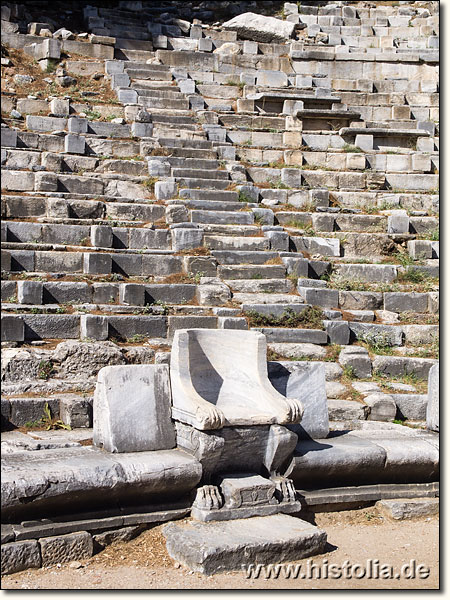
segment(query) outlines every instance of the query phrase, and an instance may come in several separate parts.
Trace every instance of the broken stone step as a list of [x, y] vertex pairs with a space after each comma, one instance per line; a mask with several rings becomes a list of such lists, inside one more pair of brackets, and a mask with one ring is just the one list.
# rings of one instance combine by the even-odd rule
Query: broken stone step
[[[179, 177], [174, 176], [177, 182], [181, 188], [196, 188], [210, 190], [216, 190], [214, 189], [225, 190], [230, 185], [230, 181], [227, 179], [219, 178], [215, 179], [211, 178], [205, 179], [201, 178]], [[214, 192], [210, 192], [210, 194], [214, 194]]]
[[230, 287], [233, 292], [252, 293], [266, 292], [279, 293], [288, 293], [293, 291], [293, 285], [290, 280], [282, 279], [256, 279], [238, 280], [234, 279], [232, 280], [225, 280], [224, 283]]
[[233, 301], [250, 307], [253, 305], [269, 304], [267, 305], [278, 304], [282, 305], [285, 304], [291, 304], [296, 305], [299, 301], [299, 296], [283, 293], [278, 293], [250, 292], [248, 293], [233, 293]]
[[283, 266], [275, 265], [259, 265], [255, 266], [251, 265], [237, 265], [229, 266], [219, 265], [217, 272], [219, 277], [224, 280], [247, 279], [258, 276], [264, 279], [284, 279], [286, 275], [286, 271]]
[[122, 47], [122, 48], [115, 47], [114, 54], [114, 58], [116, 59], [139, 63], [139, 62], [148, 60], [154, 58], [154, 52], [152, 51], [140, 50], [129, 48]]
[[208, 171], [218, 170], [219, 165], [219, 161], [214, 159], [185, 158], [172, 156], [168, 156], [167, 160], [170, 164], [172, 168], [183, 169], [210, 170]]
[[259, 237], [261, 231], [259, 227], [254, 225], [220, 224], [216, 224], [213, 223], [209, 224], [201, 224], [202, 229], [206, 235], [227, 235], [231, 237], [237, 236], [254, 237]]
[[178, 179], [185, 178], [201, 179], [226, 180], [229, 184], [229, 175], [228, 171], [214, 170], [207, 170], [187, 168], [176, 168], [178, 167], [172, 169], [172, 176]]
[[439, 514], [439, 498], [406, 498], [402, 499], [385, 499], [377, 501], [375, 506], [383, 516], [392, 521], [408, 519], [422, 518], [433, 516]]
[[141, 86], [137, 83], [133, 83], [131, 88], [137, 91], [140, 97], [156, 98], [169, 99], [174, 100], [185, 99], [185, 97], [182, 93], [178, 91], [157, 89], [146, 87]]
[[126, 71], [130, 78], [136, 80], [149, 80], [155, 79], [161, 81], [166, 80], [170, 82], [173, 78], [171, 71], [157, 70], [151, 68], [143, 69], [131, 68], [127, 68]]
[[258, 304], [242, 304], [242, 311], [245, 313], [251, 312], [255, 312], [259, 314], [268, 316], [281, 317], [287, 311], [292, 311], [298, 315], [311, 305], [304, 304], [298, 303]]
[[337, 264], [335, 267], [336, 272], [343, 277], [350, 279], [360, 280], [368, 282], [373, 282], [392, 283], [397, 277], [398, 271], [398, 267], [394, 265], [362, 264]]
[[133, 61], [124, 61], [124, 68], [127, 72], [128, 69], [157, 71], [168, 73], [166, 72], [170, 73], [170, 69], [165, 65], [153, 64], [150, 65], [144, 62], [141, 63]]
[[251, 330], [259, 331], [265, 335], [268, 342], [293, 343], [327, 344], [328, 337], [326, 331], [311, 329], [305, 329], [295, 328], [297, 329], [284, 328], [252, 327]]
[[222, 190], [209, 190], [195, 189], [185, 188], [180, 190], [178, 195], [182, 198], [186, 198], [194, 200], [203, 200], [211, 202], [236, 202], [238, 197], [238, 193], [234, 191]]
[[[244, 204], [237, 202], [227, 201], [221, 202], [210, 200], [193, 200], [189, 199], [182, 202], [186, 207], [195, 211], [223, 211], [240, 212]], [[257, 204], [248, 204], [244, 206], [257, 207]]]
[[209, 149], [213, 148], [212, 142], [207, 140], [186, 140], [178, 138], [158, 138], [158, 141], [162, 147], [180, 147], [184, 148], [205, 149]]
[[214, 258], [222, 265], [241, 265], [245, 264], [264, 265], [268, 262], [278, 258], [278, 253], [269, 251], [252, 251], [230, 250], [213, 250], [211, 253]]
[[156, 98], [148, 98], [144, 96], [138, 94], [138, 104], [147, 108], [155, 108], [176, 109], [189, 110], [189, 102], [187, 99], [183, 99], [177, 100], [178, 99]]
[[170, 156], [175, 157], [190, 159], [214, 159], [218, 156], [216, 150], [210, 149], [191, 148], [175, 147], [167, 146], [165, 147], [168, 152]]
[[[60, 418], [65, 424], [75, 428], [88, 428], [92, 426], [92, 396], [84, 394], [68, 393], [61, 393], [52, 396], [36, 397], [12, 397], [8, 399], [2, 399], [2, 417], [11, 425], [15, 427], [22, 427], [27, 423], [39, 421], [43, 417], [45, 405], [49, 406], [52, 416]], [[19, 444], [17, 449], [39, 449], [80, 446], [77, 442], [70, 439], [69, 435], [66, 440], [59, 440], [56, 444], [52, 441], [48, 443], [40, 442], [34, 442], [31, 437], [25, 447], [25, 442]], [[2, 433], [2, 453], [4, 437]]]
[[376, 355], [373, 361], [373, 368], [374, 372], [384, 375], [396, 377], [407, 375], [414, 375], [421, 379], [427, 379], [430, 370], [433, 365], [438, 364], [438, 359], [392, 356]]
[[254, 213], [249, 211], [231, 212], [233, 211], [217, 211], [195, 210], [191, 210], [191, 220], [193, 223], [214, 224], [223, 224], [230, 225], [234, 224], [245, 225], [254, 225]]
[[204, 240], [205, 246], [212, 250], [229, 250], [252, 251], [261, 251], [269, 249], [269, 242], [267, 238], [261, 237], [244, 237], [205, 235]]
[[163, 533], [169, 555], [189, 568], [206, 575], [211, 575], [219, 572], [240, 570], [252, 564], [280, 563], [297, 560], [323, 552], [326, 544], [326, 533], [311, 524], [291, 516], [278, 514], [271, 516], [232, 520], [233, 521], [203, 523], [194, 521], [177, 523], [173, 522], [163, 528]]

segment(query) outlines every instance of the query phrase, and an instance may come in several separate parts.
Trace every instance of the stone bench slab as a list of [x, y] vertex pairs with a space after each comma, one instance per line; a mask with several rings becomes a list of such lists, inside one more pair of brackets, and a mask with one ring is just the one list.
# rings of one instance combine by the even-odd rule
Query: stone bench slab
[[85, 508], [104, 507], [108, 504], [114, 506], [118, 501], [131, 500], [138, 496], [141, 502], [181, 497], [196, 486], [201, 476], [201, 465], [191, 456], [179, 450], [166, 450], [112, 455], [90, 447], [43, 450], [38, 452], [20, 452], [5, 456], [2, 461], [2, 517], [7, 521], [17, 521], [26, 518], [37, 518], [42, 513], [45, 517], [54, 509], [63, 509], [69, 505], [72, 511]]
[[275, 515], [264, 517], [257, 517], [217, 523], [184, 522], [180, 523], [171, 523], [163, 528], [163, 534], [166, 538], [167, 550], [172, 557], [194, 570], [208, 575], [222, 571], [240, 570], [244, 566], [251, 563], [263, 563], [292, 561], [323, 552], [326, 542], [326, 533], [311, 524], [287, 515]]

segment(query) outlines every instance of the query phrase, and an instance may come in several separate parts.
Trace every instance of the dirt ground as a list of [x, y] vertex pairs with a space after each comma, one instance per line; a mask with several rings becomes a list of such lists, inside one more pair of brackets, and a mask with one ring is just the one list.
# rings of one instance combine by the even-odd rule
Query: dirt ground
[[[366, 508], [361, 510], [316, 514], [315, 523], [326, 530], [328, 535], [327, 553], [294, 563], [301, 566], [301, 573], [306, 573], [305, 577], [286, 577], [286, 572], [281, 572], [278, 578], [267, 578], [263, 572], [258, 578], [247, 578], [245, 571], [207, 576], [193, 572], [173, 561], [167, 553], [160, 525], [146, 531], [129, 543], [116, 543], [88, 560], [36, 570], [30, 570], [2, 577], [2, 590], [19, 589], [23, 590], [42, 589], [52, 590], [69, 589], [111, 589], [118, 590], [141, 589], [239, 589], [243, 590], [262, 589], [423, 589], [439, 589], [439, 521], [437, 516], [413, 521], [391, 522], [380, 516], [374, 508]], [[324, 578], [325, 570], [324, 565], [328, 564], [330, 574], [332, 564], [344, 566], [346, 560], [352, 565], [358, 564], [366, 567], [369, 559], [380, 565], [387, 564], [399, 573], [402, 565], [422, 564], [430, 569], [429, 577], [421, 578], [417, 572], [415, 578], [383, 579], [332, 577]], [[312, 564], [322, 568], [322, 578], [317, 577], [318, 570]], [[411, 575], [411, 569], [405, 574]]]

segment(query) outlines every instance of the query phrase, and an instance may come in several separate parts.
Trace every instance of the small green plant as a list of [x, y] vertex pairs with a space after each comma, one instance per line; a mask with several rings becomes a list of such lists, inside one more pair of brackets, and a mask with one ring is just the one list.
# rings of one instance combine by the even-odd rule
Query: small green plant
[[349, 144], [345, 144], [342, 149], [345, 152], [353, 153], [358, 152], [360, 153], [364, 151], [361, 148], [354, 145]]
[[439, 241], [439, 229], [436, 229], [430, 233], [428, 237], [429, 240], [434, 241]]
[[43, 360], [39, 362], [38, 375], [39, 379], [47, 380], [53, 375], [54, 371], [52, 362], [48, 360]]
[[142, 185], [149, 191], [152, 193], [154, 192], [154, 188], [155, 184], [158, 180], [158, 178], [154, 177], [149, 177], [142, 181]]
[[238, 201], [241, 202], [251, 203], [254, 202], [253, 199], [244, 192], [241, 190], [239, 190], [238, 197]]
[[47, 73], [52, 73], [55, 71], [59, 61], [55, 59], [50, 59], [47, 59], [47, 63], [45, 71]]
[[414, 268], [408, 267], [404, 272], [399, 274], [397, 278], [399, 282], [407, 282], [416, 284], [419, 283], [423, 283], [427, 279], [427, 275], [422, 271], [418, 269]]
[[367, 349], [375, 354], [382, 355], [393, 355], [393, 350], [391, 341], [388, 335], [384, 332], [378, 331], [380, 332], [368, 332], [362, 333], [358, 335], [358, 340], [362, 342], [367, 348]]
[[8, 303], [17, 303], [17, 296], [13, 296], [9, 297], [6, 301]]
[[263, 277], [261, 273], [254, 273], [251, 277], [251, 279], [263, 279]]
[[129, 343], [142, 343], [146, 338], [147, 337], [141, 334], [134, 334], [134, 335], [128, 338], [126, 338], [126, 341]]
[[314, 306], [310, 306], [298, 313], [289, 307], [279, 316], [272, 314], [267, 315], [252, 310], [245, 313], [251, 327], [275, 327], [298, 328], [306, 328], [323, 329], [323, 321], [324, 317], [323, 312], [319, 307]]
[[46, 401], [44, 408], [43, 415], [38, 423], [43, 426], [48, 430], [58, 429], [71, 430], [71, 425], [65, 424], [62, 420], [52, 416], [50, 408]]
[[345, 379], [352, 380], [356, 378], [354, 367], [350, 365], [347, 365], [343, 366], [343, 376]]
[[289, 186], [287, 185], [279, 178], [280, 179], [270, 181], [267, 183], [269, 183], [271, 188], [280, 189], [289, 189]]
[[90, 110], [86, 110], [85, 113], [88, 120], [99, 120], [101, 117], [101, 113], [97, 111]]
[[397, 418], [395, 419], [393, 419], [392, 423], [401, 425], [405, 425], [405, 419], [401, 419]]

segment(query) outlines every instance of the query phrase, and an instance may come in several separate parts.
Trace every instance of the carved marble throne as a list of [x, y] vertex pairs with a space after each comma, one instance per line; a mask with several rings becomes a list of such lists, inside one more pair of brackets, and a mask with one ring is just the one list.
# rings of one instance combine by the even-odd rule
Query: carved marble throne
[[190, 329], [177, 331], [174, 336], [171, 355], [170, 373], [172, 392], [172, 416], [176, 423], [178, 446], [193, 454], [202, 464], [204, 486], [198, 490], [192, 514], [200, 520], [221, 520], [272, 514], [279, 512], [296, 512], [300, 509], [292, 482], [283, 476], [289, 466], [297, 441], [297, 435], [283, 426], [300, 423], [304, 408], [299, 400], [287, 398], [275, 390], [267, 376], [266, 339], [263, 334], [251, 331]]

